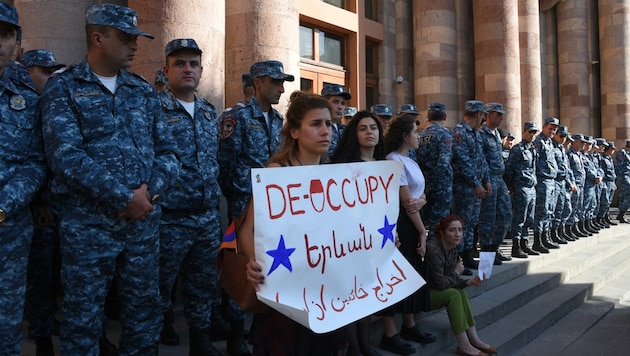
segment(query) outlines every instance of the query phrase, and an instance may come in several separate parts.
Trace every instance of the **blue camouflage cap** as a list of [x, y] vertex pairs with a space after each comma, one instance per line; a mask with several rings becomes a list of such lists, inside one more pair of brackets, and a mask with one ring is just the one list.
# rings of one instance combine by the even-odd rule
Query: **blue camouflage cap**
[[607, 141], [607, 146], [609, 149], [613, 148], [611, 149], [616, 149], [615, 144], [615, 142], [613, 141], [609, 141], [608, 143]]
[[512, 132], [508, 132], [507, 134], [507, 138], [510, 139], [515, 139], [516, 137], [514, 133]]
[[243, 73], [241, 79], [243, 88], [250, 87], [254, 86], [253, 85], [252, 77], [250, 73]]
[[167, 79], [163, 70], [157, 70], [155, 75], [155, 79], [154, 84], [162, 83], [164, 84], [168, 84], [168, 79]]
[[357, 111], [358, 111], [356, 107], [347, 107], [344, 109], [343, 116], [345, 117], [352, 116], [356, 115]]
[[476, 100], [469, 100], [465, 102], [465, 111], [468, 112], [481, 112], [485, 113], [484, 107], [484, 103], [482, 101]]
[[549, 124], [559, 126], [560, 123], [558, 119], [554, 117], [550, 117], [552, 118], [547, 118], [544, 120], [544, 124]]
[[591, 136], [584, 135], [583, 141], [586, 143], [592, 144], [595, 143]]
[[568, 130], [567, 126], [562, 125], [560, 126], [559, 126], [556, 133], [559, 135], [570, 135], [570, 134]]
[[344, 98], [346, 100], [350, 100], [351, 98], [351, 94], [345, 90], [344, 86], [340, 85], [341, 84], [329, 83], [325, 83], [324, 86], [321, 91], [321, 95], [324, 96], [340, 96]]
[[47, 68], [53, 68], [62, 67], [65, 65], [57, 63], [54, 53], [50, 51], [42, 49], [36, 49], [27, 51], [21, 56], [20, 62], [27, 68], [31, 67], [36, 66]]
[[257, 62], [252, 65], [250, 69], [250, 73], [253, 79], [260, 77], [267, 76], [273, 79], [287, 81], [291, 82], [295, 79], [293, 75], [285, 74], [283, 70], [283, 65], [281, 62], [274, 60], [269, 60], [265, 61]]
[[375, 104], [370, 108], [370, 112], [376, 115], [383, 116], [393, 116], [393, 111], [391, 107], [391, 106], [384, 104]]
[[92, 5], [87, 8], [86, 15], [86, 25], [99, 25], [112, 27], [128, 34], [147, 37], [153, 39], [154, 36], [138, 29], [138, 15], [133, 9], [113, 4], [100, 4], [98, 5]]
[[493, 102], [485, 104], [484, 108], [485, 112], [489, 113], [490, 112], [496, 112], [501, 114], [505, 114], [506, 113], [504, 109], [502, 104]]
[[595, 138], [595, 142], [596, 146], [601, 146], [606, 144], [606, 140], [603, 138]]
[[524, 130], [529, 132], [530, 131], [541, 131], [537, 122], [533, 122], [529, 121], [524, 123]]
[[446, 105], [440, 102], [431, 102], [428, 107], [428, 111], [433, 112], [438, 112], [443, 114], [446, 113]]
[[165, 47], [165, 56], [167, 57], [171, 55], [175, 52], [179, 50], [185, 50], [183, 49], [189, 50], [196, 53], [200, 55], [202, 54], [202, 52], [195, 40], [190, 38], [184, 38], [180, 39], [175, 39], [169, 42]]
[[570, 140], [573, 141], [579, 140], [583, 142], [586, 142], [585, 138], [583, 134], [574, 134], [570, 136]]
[[417, 115], [419, 114], [416, 106], [412, 104], [403, 104], [399, 109], [398, 114], [402, 114], [404, 113], [408, 114]]
[[16, 9], [13, 5], [3, 2], [5, 1], [0, 1], [0, 22], [7, 23], [16, 27], [19, 29], [20, 28], [19, 23], [19, 18], [18, 13]]

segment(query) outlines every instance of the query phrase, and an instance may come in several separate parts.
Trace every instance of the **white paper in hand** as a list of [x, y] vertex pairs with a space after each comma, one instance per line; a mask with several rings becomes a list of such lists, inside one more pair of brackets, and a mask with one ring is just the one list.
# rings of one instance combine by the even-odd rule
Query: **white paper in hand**
[[493, 265], [495, 258], [496, 252], [480, 252], [480, 259], [478, 269], [478, 275], [481, 280], [489, 279], [492, 273]]

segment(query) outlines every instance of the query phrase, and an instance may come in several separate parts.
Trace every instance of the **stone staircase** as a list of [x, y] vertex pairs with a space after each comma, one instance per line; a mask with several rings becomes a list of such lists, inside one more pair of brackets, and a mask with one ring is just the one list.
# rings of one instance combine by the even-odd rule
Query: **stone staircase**
[[[515, 259], [500, 266], [494, 266], [492, 277], [479, 287], [467, 287], [468, 293], [480, 336], [483, 340], [498, 348], [501, 355], [535, 354], [540, 355], [558, 354], [568, 347], [630, 292], [630, 283], [624, 273], [630, 269], [630, 226], [622, 224], [601, 231], [593, 236], [569, 243], [544, 255], [531, 256], [527, 259]], [[424, 330], [434, 333], [437, 337], [437, 342], [427, 345], [415, 344], [419, 355], [454, 355], [456, 346], [445, 309], [429, 313], [423, 313], [418, 320]], [[377, 351], [383, 355], [394, 355], [376, 348], [382, 334], [382, 323], [377, 319], [370, 337]], [[510, 253], [511, 243], [500, 247], [504, 253]]]

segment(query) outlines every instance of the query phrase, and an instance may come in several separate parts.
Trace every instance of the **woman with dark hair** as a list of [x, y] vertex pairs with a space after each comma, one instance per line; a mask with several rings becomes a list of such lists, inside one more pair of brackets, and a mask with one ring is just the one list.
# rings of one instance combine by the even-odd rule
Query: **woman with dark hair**
[[450, 215], [441, 219], [435, 226], [435, 239], [429, 242], [427, 248], [427, 261], [429, 268], [428, 284], [430, 288], [431, 310], [446, 307], [451, 326], [458, 344], [456, 352], [459, 355], [471, 356], [476, 355], [497, 354], [497, 349], [483, 342], [478, 336], [468, 297], [463, 288], [473, 285], [479, 286], [484, 282], [477, 276], [467, 280], [459, 278], [464, 269], [463, 263], [456, 250], [456, 246], [462, 241], [463, 220], [456, 215]]
[[[426, 249], [426, 230], [420, 216], [420, 209], [427, 202], [424, 198], [424, 177], [417, 163], [407, 155], [410, 150], [417, 150], [419, 142], [415, 118], [409, 115], [404, 114], [394, 118], [390, 123], [384, 138], [388, 160], [401, 161], [403, 165], [399, 190], [401, 206], [397, 224], [400, 252], [419, 273], [422, 269], [423, 259]], [[377, 314], [383, 316], [384, 332], [380, 345], [384, 349], [398, 354], [405, 355], [415, 353], [415, 348], [402, 339], [418, 342], [424, 344], [434, 342], [436, 337], [423, 331], [415, 322], [414, 313], [430, 310], [428, 288], [423, 287], [392, 307], [387, 308]], [[403, 313], [403, 325], [399, 334], [393, 317], [397, 312]]]
[[[270, 158], [268, 167], [278, 167], [312, 165], [320, 164], [326, 158], [332, 135], [331, 126], [332, 109], [325, 97], [296, 91], [291, 96], [282, 132], [282, 141], [279, 150]], [[276, 311], [272, 311], [268, 313], [254, 315], [253, 328], [253, 355], [330, 355], [332, 351], [332, 343], [330, 333], [318, 335]], [[246, 214], [245, 220], [237, 233], [239, 250], [250, 259], [247, 265], [247, 278], [258, 291], [258, 285], [264, 283], [264, 277], [261, 266], [255, 259], [253, 238], [240, 240], [241, 236], [254, 236], [254, 213]]]
[[[367, 162], [381, 160], [385, 160], [385, 147], [383, 135], [383, 129], [380, 120], [373, 114], [367, 111], [359, 111], [354, 115], [352, 119], [346, 127], [342, 136], [331, 158], [332, 163]], [[369, 334], [371, 323], [371, 316], [367, 316], [343, 328], [336, 332], [336, 344], [344, 343], [348, 345], [347, 356], [361, 355], [365, 356], [378, 355], [369, 347]]]

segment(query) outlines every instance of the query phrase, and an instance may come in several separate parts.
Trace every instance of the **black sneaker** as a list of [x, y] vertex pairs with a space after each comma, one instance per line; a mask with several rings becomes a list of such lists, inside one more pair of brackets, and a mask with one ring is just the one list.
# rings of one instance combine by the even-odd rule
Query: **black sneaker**
[[427, 344], [435, 342], [436, 340], [435, 336], [431, 334], [424, 331], [416, 324], [412, 327], [407, 327], [403, 325], [400, 332], [400, 335], [403, 339], [417, 342], [421, 344]]
[[399, 334], [396, 334], [390, 337], [383, 336], [380, 343], [380, 348], [400, 355], [410, 355], [416, 353], [416, 349], [410, 344], [406, 342], [401, 338]]

